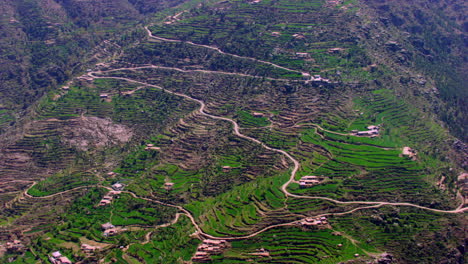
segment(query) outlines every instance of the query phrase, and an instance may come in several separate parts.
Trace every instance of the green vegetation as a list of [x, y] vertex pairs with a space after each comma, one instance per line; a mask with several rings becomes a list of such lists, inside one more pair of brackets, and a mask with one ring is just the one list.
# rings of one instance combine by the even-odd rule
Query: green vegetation
[[[207, 9], [196, 9], [190, 17], [186, 16], [182, 20], [170, 25], [156, 25], [150, 28], [154, 35], [166, 38], [193, 42], [206, 45], [213, 45], [228, 53], [265, 60], [300, 71], [312, 72], [341, 70], [345, 80], [352, 79], [368, 80], [372, 79], [374, 75], [355, 69], [369, 64], [366, 54], [354, 42], [349, 40], [337, 42], [331, 37], [325, 34], [319, 36], [309, 33], [312, 29], [331, 30], [327, 16], [331, 15], [332, 10], [322, 8], [323, 1], [296, 1], [292, 3], [288, 1], [263, 1], [253, 4], [242, 1], [233, 1], [229, 7], [222, 11]], [[331, 55], [326, 51], [330, 48], [334, 48], [338, 45], [346, 51], [337, 55]], [[310, 58], [297, 58], [296, 52], [306, 52], [310, 54]], [[334, 32], [329, 32], [331, 36], [336, 34], [336, 27]], [[310, 24], [311, 19], [315, 22]]]
[[270, 123], [266, 117], [256, 117], [254, 116], [250, 113], [246, 111], [239, 111], [237, 112], [238, 116], [237, 118], [239, 121], [239, 125], [243, 127], [249, 128], [250, 127], [264, 127], [269, 125]]
[[[329, 230], [302, 230], [296, 227], [283, 227], [268, 231], [254, 238], [232, 243], [232, 248], [225, 253], [224, 258], [218, 259], [219, 263], [248, 263], [252, 258], [257, 263], [318, 263], [322, 264], [335, 263], [354, 258], [355, 254], [365, 255], [365, 252], [371, 252], [375, 250], [371, 246], [354, 242], [340, 235], [333, 235], [333, 231]], [[260, 257], [253, 254], [262, 248], [269, 252], [269, 257]]]
[[214, 198], [209, 198], [199, 202], [194, 202], [186, 205], [186, 208], [192, 212], [194, 216], [201, 220], [201, 227], [212, 235], [223, 236], [232, 235], [236, 236], [245, 235], [270, 224], [296, 219], [292, 216], [288, 216], [288, 211], [283, 209], [285, 196], [279, 189], [286, 180], [289, 175], [285, 174], [279, 177], [265, 178], [261, 178], [256, 181], [237, 186], [231, 190], [224, 193]]
[[83, 186], [90, 186], [99, 183], [95, 176], [89, 173], [83, 172], [63, 172], [56, 175], [50, 177], [38, 183], [28, 190], [28, 194], [33, 195], [31, 196], [39, 197], [53, 194]]
[[[23, 183], [9, 182], [0, 186], [2, 209], [0, 221], [5, 242], [10, 231], [24, 240], [29, 249], [23, 253], [7, 252], [0, 262], [12, 258], [14, 263], [43, 263], [52, 251], [59, 250], [75, 262], [158, 263], [182, 263], [191, 259], [203, 238], [229, 239], [228, 248], [210, 256], [211, 263], [307, 263], [370, 262], [380, 253], [389, 252], [404, 263], [460, 263], [463, 216], [433, 212], [405, 205], [384, 205], [383, 202], [406, 203], [442, 210], [456, 209], [456, 178], [461, 169], [454, 161], [458, 156], [449, 144], [454, 140], [437, 120], [428, 103], [437, 98], [410, 81], [415, 73], [410, 70], [410, 48], [395, 55], [397, 44], [379, 44], [376, 32], [391, 38], [399, 35], [383, 28], [361, 1], [347, 0], [333, 8], [323, 0], [303, 1], [282, 0], [203, 2], [196, 0], [156, 14], [150, 28], [154, 35], [179, 41], [141, 40], [140, 29], [122, 37], [121, 41], [132, 45], [101, 47], [110, 53], [93, 57], [107, 63], [91, 67], [93, 72], [68, 84], [69, 88], [50, 91], [34, 106], [23, 124], [5, 138], [11, 142], [1, 148], [0, 174], [13, 179], [25, 179]], [[97, 20], [73, 1], [66, 4], [78, 8], [70, 14], [83, 17], [83, 35], [87, 27], [109, 36], [127, 27], [125, 12], [102, 12]], [[31, 57], [38, 72], [55, 60], [36, 55], [55, 51], [59, 60], [73, 54], [67, 45], [49, 49], [42, 42], [31, 46], [38, 52]], [[37, 30], [27, 33], [37, 39], [45, 40], [56, 31], [46, 20], [23, 20], [29, 25], [38, 23]], [[351, 134], [350, 130], [366, 130], [368, 125], [380, 125], [379, 136], [359, 137]], [[131, 0], [131, 4], [141, 13], [153, 13], [153, 1]], [[299, 178], [309, 175], [319, 176], [324, 181], [307, 188], [300, 188]], [[319, 216], [326, 216], [328, 223], [308, 226], [300, 221]], [[104, 237], [101, 225], [108, 222], [116, 226], [117, 234]], [[331, 82], [305, 81], [302, 72], [329, 78]], [[85, 254], [80, 248], [83, 243], [101, 246], [95, 253]], [[11, 122], [10, 109], [0, 110], [0, 125]], [[294, 164], [285, 151], [300, 163], [295, 178], [288, 186]], [[418, 151], [412, 160], [401, 154], [406, 145]], [[124, 191], [110, 194], [110, 185], [124, 183]], [[236, 135], [227, 119], [236, 121], [243, 136]], [[66, 71], [51, 87], [63, 82], [74, 73]], [[113, 196], [109, 205], [98, 206], [105, 195]], [[189, 98], [204, 101], [204, 112], [198, 110], [200, 105]], [[22, 193], [33, 182], [37, 183], [27, 192], [31, 197]], [[394, 55], [401, 61], [386, 61]], [[295, 195], [284, 194], [283, 187]], [[111, 27], [115, 23], [122, 23], [121, 27]], [[19, 7], [30, 1], [19, 1]], [[186, 98], [171, 93], [185, 94]]]
[[[75, 200], [73, 204], [64, 215], [60, 224], [56, 225], [46, 233], [37, 239], [33, 246], [34, 251], [42, 260], [46, 260], [45, 256], [56, 250], [60, 250], [65, 256], [73, 256], [76, 261], [84, 259], [85, 255], [80, 252], [81, 243], [85, 239], [94, 243], [100, 243], [110, 249], [114, 248], [115, 244], [125, 245], [132, 241], [136, 241], [154, 226], [171, 222], [175, 213], [175, 209], [166, 206], [158, 205], [148, 201], [133, 198], [127, 194], [120, 194], [109, 206], [96, 206], [106, 191], [96, 188], [89, 188], [83, 197]], [[122, 229], [117, 235], [107, 237], [103, 236], [103, 231], [100, 225], [109, 222]]]
[[188, 236], [195, 231], [190, 222], [186, 217], [182, 216], [178, 223], [171, 226], [158, 229], [152, 234], [151, 239], [148, 244], [135, 244], [130, 247], [127, 254], [141, 262], [150, 263], [175, 263], [183, 261], [189, 261], [196, 250], [197, 245], [199, 244], [199, 240]]

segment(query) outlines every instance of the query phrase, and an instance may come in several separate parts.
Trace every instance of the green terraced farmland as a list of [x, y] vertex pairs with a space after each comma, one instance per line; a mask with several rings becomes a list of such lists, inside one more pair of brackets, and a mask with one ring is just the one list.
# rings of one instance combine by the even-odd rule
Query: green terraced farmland
[[[143, 13], [133, 29], [119, 35], [118, 28], [105, 30], [109, 36], [91, 59], [67, 74], [76, 77], [60, 89], [52, 88], [19, 119], [0, 140], [0, 263], [47, 263], [50, 254], [57, 250], [77, 263], [318, 263], [377, 263], [385, 252], [397, 263], [463, 263], [465, 208], [460, 204], [463, 196], [464, 144], [449, 132], [439, 115], [445, 107], [442, 91], [446, 88], [417, 66], [420, 53], [438, 63], [437, 56], [418, 33], [423, 27], [410, 27], [410, 18], [427, 21], [426, 7], [440, 1], [416, 5], [421, 9], [395, 10], [402, 1], [255, 0], [203, 1], [165, 1], [173, 7], [157, 12], [150, 9], [150, 0], [127, 1]], [[364, 131], [371, 125], [380, 126], [375, 137], [357, 136], [353, 130]], [[10, 122], [10, 110], [0, 105], [0, 126]], [[104, 12], [98, 20], [108, 23], [123, 19], [123, 14], [110, 15]], [[2, 250], [17, 238], [26, 245], [25, 250]], [[448, 28], [450, 23], [462, 23], [460, 18], [444, 24], [445, 32], [463, 32], [462, 28]], [[450, 46], [446, 38], [434, 34], [435, 40]], [[415, 150], [410, 157], [403, 155], [404, 146]], [[85, 245], [99, 247], [88, 252]]]

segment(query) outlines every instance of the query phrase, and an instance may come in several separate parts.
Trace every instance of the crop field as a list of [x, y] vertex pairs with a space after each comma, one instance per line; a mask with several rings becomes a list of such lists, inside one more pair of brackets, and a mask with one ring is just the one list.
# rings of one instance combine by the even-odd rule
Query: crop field
[[177, 223], [169, 227], [163, 227], [155, 230], [152, 235], [150, 241], [144, 245], [140, 244], [135, 244], [130, 246], [127, 254], [140, 262], [151, 263], [175, 263], [183, 261], [189, 261], [196, 249], [197, 245], [199, 244], [199, 240], [189, 237], [188, 234], [194, 233], [194, 229], [186, 217], [182, 217], [182, 219]]
[[[174, 39], [215, 46], [228, 53], [267, 60], [277, 64], [299, 70], [305, 70], [317, 74], [340, 69], [345, 80], [371, 80], [375, 75], [366, 71], [353, 71], [347, 69], [359, 67], [365, 62], [360, 59], [367, 57], [354, 42], [341, 40], [338, 46], [342, 50], [341, 54], [331, 54], [326, 50], [338, 47], [336, 41], [333, 37], [335, 35], [329, 22], [330, 17], [336, 18], [331, 10], [322, 8], [323, 1], [296, 2], [284, 1], [263, 1], [253, 4], [242, 1], [234, 1], [230, 7], [222, 11], [208, 12], [199, 11], [191, 16], [184, 16], [181, 20], [169, 25], [154, 25], [151, 29], [154, 35], [165, 38]], [[297, 58], [294, 52], [306, 52], [310, 54], [310, 59]], [[320, 35], [307, 33], [313, 30], [319, 30], [327, 32]], [[271, 47], [278, 47], [272, 51]]]
[[[119, 174], [118, 179], [127, 184], [128, 190], [143, 196], [151, 195], [163, 201], [182, 204], [193, 216], [207, 234], [222, 237], [237, 237], [247, 235], [272, 225], [288, 223], [298, 220], [305, 215], [337, 213], [356, 208], [355, 206], [338, 206], [331, 202], [288, 198], [280, 190], [281, 185], [288, 180], [289, 174], [265, 170], [259, 176], [242, 178], [248, 167], [262, 162], [258, 148], [226, 134], [230, 127], [193, 114], [162, 134], [148, 140], [123, 160], [120, 166], [114, 170]], [[425, 173], [421, 162], [401, 157], [401, 148], [408, 139], [394, 140], [395, 136], [388, 132], [400, 129], [396, 119], [385, 119], [404, 110], [406, 106], [398, 103], [392, 104], [377, 92], [375, 104], [366, 105], [357, 99], [356, 104], [363, 109], [364, 114], [351, 120], [329, 120], [338, 125], [326, 127], [343, 133], [353, 129], [363, 129], [377, 119], [384, 120], [382, 136], [372, 139], [337, 134], [315, 128], [308, 128], [291, 131], [283, 129], [264, 129], [272, 123], [266, 117], [256, 117], [249, 111], [225, 107], [219, 103], [211, 105], [211, 111], [231, 115], [245, 129], [248, 134], [260, 139], [269, 146], [289, 151], [303, 160], [296, 178], [312, 174], [327, 177], [325, 182], [311, 188], [299, 189], [297, 184], [292, 183], [289, 188], [293, 193], [314, 196], [324, 196], [341, 200], [370, 200], [412, 202], [422, 205], [434, 206], [434, 200], [445, 201], [436, 191], [427, 194], [426, 190], [432, 188], [426, 180]], [[333, 230], [303, 230], [297, 227], [282, 227], [266, 231], [254, 238], [232, 243], [232, 247], [222, 255], [213, 257], [213, 262], [226, 263], [243, 263], [253, 259], [258, 262], [273, 263], [332, 263], [353, 258], [356, 254], [363, 255], [378, 251], [374, 246], [340, 235], [332, 235]], [[166, 239], [164, 243], [152, 242], [134, 245], [124, 254], [117, 250], [112, 250], [107, 257], [114, 257], [123, 261], [151, 261], [156, 258], [187, 260], [196, 246], [196, 240], [180, 239], [176, 242], [183, 250], [171, 256], [153, 252], [167, 252], [168, 238], [164, 227], [153, 235]], [[193, 85], [183, 73], [179, 75], [182, 80], [168, 84], [160, 77], [164, 70], [152, 70], [113, 72], [111, 76], [130, 78], [144, 82], [152, 75], [151, 83], [165, 83], [170, 90], [202, 94], [205, 88], [198, 84]], [[203, 147], [202, 141], [208, 137], [225, 138], [231, 147], [226, 150], [220, 142], [212, 142], [218, 147], [208, 151], [212, 157], [195, 169], [189, 170], [177, 162], [193, 158], [193, 145]], [[138, 212], [126, 213], [113, 212], [112, 219], [115, 224], [146, 225], [157, 219], [145, 216], [157, 213], [150, 209], [138, 209]], [[414, 234], [421, 230], [412, 226], [420, 221], [409, 216], [404, 217], [402, 228]], [[333, 217], [332, 221], [343, 231], [349, 232], [347, 218]], [[141, 234], [136, 231], [130, 234], [123, 234], [121, 239], [133, 241]], [[260, 247], [269, 251], [269, 258], [253, 255]], [[240, 155], [246, 148], [258, 149], [251, 158]], [[150, 151], [144, 150], [146, 144], [158, 145], [162, 150]], [[392, 233], [393, 222], [385, 222], [384, 232]], [[405, 125], [413, 118], [403, 115], [399, 118]], [[169, 191], [162, 188], [167, 181], [175, 184]], [[440, 209], [448, 209], [452, 206], [444, 202], [437, 205]], [[91, 232], [88, 238], [98, 240], [98, 234]], [[268, 113], [279, 114], [278, 110], [265, 108]], [[367, 113], [382, 113], [376, 117], [370, 117]], [[238, 181], [228, 183], [224, 181], [232, 177]], [[186, 222], [185, 227], [178, 224], [172, 228], [189, 228]], [[220, 169], [225, 166], [231, 167], [227, 173]], [[177, 149], [178, 156], [167, 157]], [[116, 202], [113, 208], [126, 206]], [[127, 205], [137, 206], [124, 199]], [[172, 80], [178, 80], [177, 74], [172, 76]], [[217, 98], [215, 94], [203, 98]], [[198, 81], [203, 80], [206, 76], [200, 75]], [[100, 241], [112, 243], [113, 239]], [[379, 108], [379, 104], [385, 104], [385, 108]], [[339, 124], [350, 124], [340, 128]], [[115, 98], [117, 104], [122, 98]], [[371, 226], [361, 226], [366, 230]], [[176, 163], [174, 157], [179, 157]]]
[[[224, 258], [218, 261], [221, 263], [248, 263], [254, 261], [257, 263], [319, 263], [323, 264], [336, 263], [345, 260], [354, 258], [355, 254], [363, 254], [364, 250], [368, 252], [373, 250], [372, 246], [354, 243], [341, 235], [334, 235], [332, 230], [304, 230], [297, 227], [282, 227], [264, 233], [258, 237], [242, 241], [236, 241], [232, 243], [232, 248], [226, 252]], [[257, 256], [255, 255], [261, 248], [269, 252], [269, 256]]]
[[38, 197], [49, 195], [57, 193], [82, 186], [88, 186], [93, 185], [99, 183], [95, 176], [89, 173], [79, 172], [72, 172], [70, 173], [63, 173], [57, 174], [46, 179], [33, 186], [32, 188], [28, 190], [28, 193], [33, 196]]
[[251, 114], [251, 113], [244, 111], [238, 111], [238, 115], [237, 119], [239, 120], [239, 124], [243, 127], [249, 128], [250, 127], [264, 127], [270, 124], [266, 117], [256, 117]]
[[278, 177], [259, 179], [257, 181], [237, 186], [232, 190], [225, 193], [215, 198], [210, 198], [203, 201], [191, 203], [185, 206], [203, 223], [202, 227], [207, 230], [212, 230], [212, 234], [221, 236], [232, 235], [238, 236], [246, 234], [261, 228], [268, 224], [281, 222], [291, 220], [296, 220], [295, 216], [288, 216], [289, 212], [284, 209], [284, 194], [280, 192], [279, 187], [286, 177], [284, 174], [283, 177]]
[[[212, 50], [183, 43], [171, 43], [149, 42], [144, 42], [137, 48], [130, 49], [119, 62], [123, 65], [130, 63], [140, 65], [150, 64], [154, 65], [158, 65], [166, 67], [175, 67], [188, 70], [192, 69], [202, 69], [206, 70], [248, 74], [256, 76], [262, 76], [274, 78], [285, 78], [298, 80], [302, 78], [301, 73], [295, 73], [282, 69], [276, 68], [267, 64], [256, 62], [252, 60], [224, 55]], [[176, 58], [170, 54], [177, 54]]]
[[[172, 220], [174, 216], [174, 209], [163, 206], [159, 206], [147, 201], [132, 198], [129, 194], [121, 194], [110, 205], [102, 207], [96, 207], [102, 197], [106, 192], [102, 189], [91, 189], [82, 197], [76, 200], [69, 209], [64, 219], [62, 219], [63, 224], [56, 225], [51, 231], [38, 238], [36, 252], [42, 252], [45, 256], [54, 250], [59, 250], [63, 253], [71, 255], [76, 254], [76, 260], [82, 259], [84, 256], [79, 249], [81, 245], [80, 240], [94, 241], [110, 245], [117, 243], [125, 243], [125, 241], [132, 241], [141, 236], [153, 226], [166, 223]], [[101, 225], [108, 222], [125, 230], [115, 236], [107, 237], [103, 236]], [[86, 218], [82, 217], [86, 214]]]
[[[389, 251], [410, 262], [421, 257], [427, 263], [439, 263], [429, 253], [449, 250], [435, 241], [442, 239], [453, 247], [462, 239], [456, 223], [461, 222], [454, 188], [456, 173], [451, 169], [456, 166], [448, 160], [447, 131], [429, 115], [388, 87], [376, 87], [375, 80], [386, 77], [385, 67], [373, 64], [353, 33], [332, 25], [350, 22], [356, 10], [341, 7], [358, 3], [349, 0], [335, 7], [325, 6], [326, 1], [263, 0], [257, 3], [235, 0], [196, 6], [194, 1], [188, 10], [175, 9], [178, 14], [159, 13], [156, 22], [148, 27], [153, 35], [125, 48], [120, 57], [88, 71], [71, 83], [69, 88], [52, 91], [36, 105], [28, 132], [7, 149], [6, 161], [0, 164], [0, 172], [26, 180], [1, 189], [9, 192], [0, 197], [0, 202], [5, 208], [0, 215], [0, 239], [7, 236], [3, 226], [14, 227], [30, 241], [30, 249], [11, 263], [35, 263], [47, 260], [47, 255], [58, 249], [74, 262], [95, 263], [101, 260], [114, 263], [188, 263], [206, 239], [227, 240], [226, 247], [208, 257], [208, 263], [310, 263], [327, 264], [347, 262], [368, 263], [380, 254]], [[116, 182], [123, 184], [123, 191], [114, 195], [109, 205], [99, 206], [101, 200]], [[381, 126], [377, 137], [362, 137], [351, 134], [352, 130], [365, 131], [371, 125]], [[308, 187], [299, 185], [302, 176], [319, 176], [320, 182]], [[118, 233], [104, 237], [101, 225], [108, 222], [116, 226]], [[320, 74], [332, 81], [305, 81], [307, 74]], [[86, 254], [80, 248], [83, 243], [102, 246], [94, 252]], [[416, 149], [417, 155], [412, 159], [402, 155], [403, 146]], [[425, 243], [429, 246], [418, 256], [418, 243]], [[322, 217], [326, 222], [310, 224], [309, 220]], [[17, 255], [9, 251], [0, 261]], [[440, 189], [439, 180], [449, 187]], [[26, 228], [36, 218], [37, 225]]]

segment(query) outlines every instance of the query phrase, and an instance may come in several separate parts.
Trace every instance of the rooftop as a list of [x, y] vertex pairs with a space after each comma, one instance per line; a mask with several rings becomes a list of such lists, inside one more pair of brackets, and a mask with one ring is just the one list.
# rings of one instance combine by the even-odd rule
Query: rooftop
[[102, 224], [101, 227], [106, 230], [106, 229], [110, 229], [116, 227], [109, 222], [108, 223]]

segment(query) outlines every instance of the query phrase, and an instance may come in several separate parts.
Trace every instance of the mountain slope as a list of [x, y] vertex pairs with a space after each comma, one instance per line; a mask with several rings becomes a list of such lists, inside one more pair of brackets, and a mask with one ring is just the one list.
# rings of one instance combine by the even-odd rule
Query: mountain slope
[[[199, 4], [193, 1], [187, 10], [175, 9], [169, 17], [157, 13], [151, 25], [137, 31], [148, 35], [128, 33], [135, 41], [112, 50], [112, 44], [102, 47], [111, 54], [94, 58], [98, 63], [69, 83], [47, 92], [20, 122], [3, 134], [0, 152], [1, 192], [0, 241], [20, 240], [28, 249], [9, 248], [3, 257], [17, 263], [47, 261], [48, 255], [57, 250], [74, 261], [121, 263], [181, 263], [198, 260], [213, 263], [464, 263], [466, 195], [463, 191], [463, 147], [453, 148], [457, 139], [449, 132], [436, 109], [462, 109], [443, 93], [463, 101], [463, 89], [436, 78], [434, 67], [428, 67], [431, 58], [448, 69], [459, 70], [457, 60], [464, 48], [450, 31], [434, 31], [441, 42], [444, 33], [453, 43], [438, 47], [427, 39], [421, 47], [416, 39], [424, 36], [404, 31], [426, 24], [414, 21], [420, 16], [430, 17], [433, 25], [454, 21], [450, 28], [461, 28], [464, 22], [457, 14], [459, 8], [444, 10], [438, 21], [434, 11], [445, 3], [451, 8], [458, 2], [438, 1], [405, 5], [406, 16], [394, 1], [229, 1]], [[103, 2], [95, 7], [104, 16], [115, 7], [115, 18], [133, 5], [135, 15], [153, 10], [143, 1], [128, 1], [116, 6]], [[106, 25], [107, 20], [92, 19], [82, 14], [72, 19], [88, 21], [93, 25]], [[100, 225], [108, 222], [116, 226], [110, 233]], [[81, 250], [83, 244], [98, 246], [96, 251]], [[66, 2], [62, 6], [82, 5], [84, 1]], [[461, 115], [448, 122], [452, 126], [465, 117]]]
[[21, 116], [24, 111], [47, 91], [56, 87], [85, 69], [86, 65], [96, 56], [112, 58], [116, 51], [114, 47], [102, 41], [111, 39], [114, 44], [122, 45], [126, 42], [134, 40], [135, 36], [128, 35], [122, 42], [121, 36], [131, 27], [140, 23], [148, 12], [154, 12], [180, 3], [183, 1], [146, 1], [144, 8], [139, 1], [62, 1], [46, 0], [42, 1], [24, 0], [17, 1], [3, 0], [0, 5], [4, 11], [1, 21], [2, 35], [0, 44], [2, 49], [1, 62], [0, 119], [0, 128], [4, 128]]

